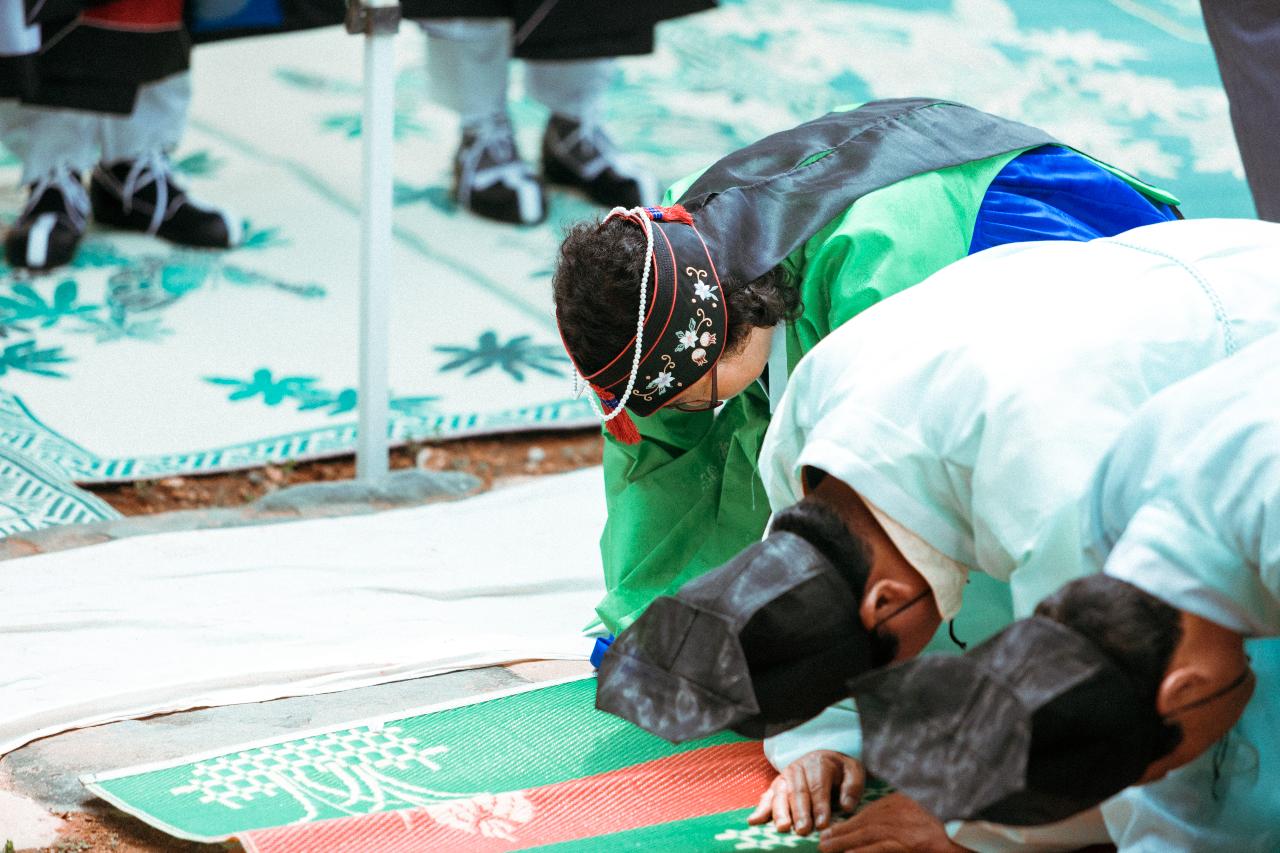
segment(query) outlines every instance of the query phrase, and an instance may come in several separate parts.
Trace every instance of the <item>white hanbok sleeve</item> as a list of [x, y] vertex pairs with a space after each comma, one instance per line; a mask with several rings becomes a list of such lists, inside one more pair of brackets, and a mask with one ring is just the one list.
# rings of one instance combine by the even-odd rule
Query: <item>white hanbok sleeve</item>
[[1091, 552], [1107, 573], [1121, 578], [1178, 607], [1250, 637], [1280, 636], [1280, 336], [1273, 336], [1157, 395], [1139, 412], [1101, 463], [1085, 504]]
[[955, 843], [978, 853], [1048, 853], [1052, 851], [1072, 851], [1100, 844], [1110, 844], [1111, 839], [1100, 811], [1095, 808], [1054, 824], [1025, 827], [1008, 826], [980, 821], [953, 821], [946, 825], [947, 832]]
[[818, 750], [827, 750], [839, 752], [854, 758], [861, 758], [861, 733], [858, 713], [852, 699], [842, 701], [826, 709], [819, 715], [792, 729], [764, 741], [765, 756], [780, 771], [797, 759], [810, 752]]

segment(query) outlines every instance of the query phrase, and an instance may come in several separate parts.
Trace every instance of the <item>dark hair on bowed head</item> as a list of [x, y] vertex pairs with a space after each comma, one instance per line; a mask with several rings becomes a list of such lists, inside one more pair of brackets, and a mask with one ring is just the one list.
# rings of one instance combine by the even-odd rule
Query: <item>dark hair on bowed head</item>
[[1068, 583], [1036, 607], [1035, 614], [1054, 620], [1088, 639], [1124, 671], [1152, 710], [1152, 741], [1155, 753], [1148, 760], [1154, 761], [1170, 753], [1181, 740], [1181, 729], [1175, 724], [1166, 723], [1155, 711], [1158, 691], [1182, 635], [1179, 610], [1131, 584], [1105, 574], [1094, 574]]
[[[643, 269], [646, 241], [642, 228], [621, 218], [604, 223], [585, 221], [570, 228], [561, 244], [553, 284], [556, 317], [566, 348], [583, 371], [589, 374], [611, 362], [635, 335], [641, 277]], [[739, 351], [752, 327], [770, 327], [800, 315], [800, 292], [780, 265], [751, 281], [742, 282], [720, 275], [728, 316], [725, 355]]]
[[[835, 565], [850, 586], [856, 599], [860, 602], [864, 597], [871, 570], [871, 549], [863, 540], [851, 531], [836, 511], [823, 501], [811, 495], [773, 516], [769, 533], [790, 532], [803, 538], [820, 551]], [[899, 645], [897, 636], [889, 631], [881, 629], [867, 633], [870, 649], [870, 664], [872, 668], [887, 666], [897, 655]]]

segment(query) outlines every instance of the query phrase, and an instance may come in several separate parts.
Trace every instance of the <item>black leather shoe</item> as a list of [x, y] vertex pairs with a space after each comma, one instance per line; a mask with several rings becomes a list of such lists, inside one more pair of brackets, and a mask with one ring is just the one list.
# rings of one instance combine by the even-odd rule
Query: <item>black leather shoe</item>
[[229, 248], [239, 244], [242, 233], [240, 220], [223, 209], [194, 200], [176, 183], [167, 156], [157, 153], [139, 159], [99, 165], [91, 175], [89, 194], [94, 218], [97, 222], [121, 229], [148, 233], [180, 245], [203, 248]]
[[85, 232], [89, 202], [79, 174], [69, 169], [62, 169], [42, 178], [30, 186], [28, 203], [5, 236], [5, 258], [10, 267], [43, 270], [65, 265], [71, 261]]
[[465, 128], [461, 144], [455, 159], [455, 198], [461, 206], [482, 217], [514, 224], [534, 224], [542, 221], [546, 214], [543, 186], [530, 167], [519, 157], [512, 128], [505, 116], [499, 115]]
[[649, 173], [617, 152], [611, 140], [600, 125], [552, 114], [544, 133], [542, 149], [543, 173], [548, 183], [562, 185], [580, 190], [600, 205], [629, 207], [657, 205], [659, 201], [655, 180]]

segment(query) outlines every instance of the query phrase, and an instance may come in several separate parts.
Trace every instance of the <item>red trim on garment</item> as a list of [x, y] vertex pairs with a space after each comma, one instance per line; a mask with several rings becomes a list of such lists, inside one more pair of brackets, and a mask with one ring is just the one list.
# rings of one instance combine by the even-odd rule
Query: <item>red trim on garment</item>
[[[660, 290], [659, 283], [659, 270], [656, 258], [656, 240], [655, 251], [650, 254], [647, 260], [653, 270], [650, 283], [647, 309], [643, 324], [647, 327], [655, 309]], [[613, 367], [621, 359], [629, 354], [634, 354], [636, 336], [632, 335], [628, 342], [618, 355], [603, 367], [589, 375], [584, 375], [584, 379], [590, 380]], [[643, 228], [640, 218], [631, 214], [614, 214]], [[678, 295], [678, 287], [672, 292], [672, 311]], [[653, 230], [660, 233], [662, 230], [650, 225]], [[641, 364], [647, 356], [642, 354]], [[605, 222], [611, 221], [607, 218]]]
[[181, 0], [114, 0], [108, 3], [87, 8], [81, 15], [81, 21], [92, 24], [107, 25], [113, 28], [143, 31], [161, 29], [171, 29], [182, 25], [185, 2]]
[[[673, 280], [671, 284], [671, 299], [663, 327], [657, 335], [651, 336], [648, 352], [643, 352], [637, 369], [637, 384], [640, 380], [639, 372], [657, 350], [665, 336], [680, 296], [679, 287], [674, 278], [678, 273], [674, 249], [662, 229], [654, 227], [655, 232], [660, 235], [668, 251], [673, 272]], [[657, 243], [655, 239], [655, 256], [653, 261], [655, 293], [660, 289], [657, 284], [661, 270], [656, 260]], [[630, 372], [625, 376], [605, 387], [610, 389], [630, 381]], [[633, 335], [631, 352], [634, 352], [635, 337]], [[646, 335], [648, 331], [648, 317], [646, 317]], [[610, 365], [617, 362], [616, 357]]]

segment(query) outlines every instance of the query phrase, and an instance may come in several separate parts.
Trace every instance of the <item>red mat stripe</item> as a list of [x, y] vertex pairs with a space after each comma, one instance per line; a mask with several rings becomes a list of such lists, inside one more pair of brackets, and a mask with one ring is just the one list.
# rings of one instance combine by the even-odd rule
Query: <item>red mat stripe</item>
[[696, 750], [602, 774], [540, 787], [426, 807], [254, 831], [238, 837], [248, 853], [354, 853], [361, 850], [394, 853], [497, 853], [580, 839], [754, 806], [774, 775], [757, 742], [741, 742]]

